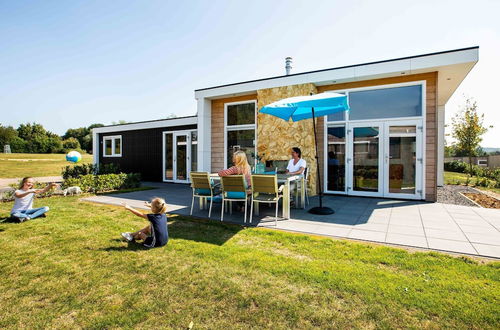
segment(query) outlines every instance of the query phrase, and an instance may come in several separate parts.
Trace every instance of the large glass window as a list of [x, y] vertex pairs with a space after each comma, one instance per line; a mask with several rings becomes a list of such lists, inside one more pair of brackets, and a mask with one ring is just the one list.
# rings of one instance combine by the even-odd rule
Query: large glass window
[[233, 104], [227, 106], [227, 125], [229, 126], [238, 125], [242, 125], [255, 124], [255, 103], [253, 102], [251, 103]]
[[408, 86], [349, 92], [349, 103], [350, 107], [349, 118], [351, 120], [405, 117], [422, 116], [422, 89], [421, 85]]
[[120, 157], [122, 153], [122, 149], [121, 136], [107, 136], [103, 137], [103, 156], [106, 157]]
[[248, 161], [252, 167], [255, 163], [255, 101], [236, 104], [228, 104], [226, 107], [226, 158], [226, 167], [232, 166], [232, 157], [234, 153], [239, 150], [243, 151], [246, 153]]

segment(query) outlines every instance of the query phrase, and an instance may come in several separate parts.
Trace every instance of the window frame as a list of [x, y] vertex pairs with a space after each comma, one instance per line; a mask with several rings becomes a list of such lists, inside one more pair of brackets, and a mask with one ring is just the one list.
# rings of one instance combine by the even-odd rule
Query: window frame
[[[224, 103], [224, 163], [224, 167], [228, 169], [228, 161], [227, 156], [228, 152], [227, 147], [228, 149], [228, 138], [227, 136], [229, 131], [254, 130], [254, 155], [258, 144], [257, 139], [256, 129], [257, 125], [257, 100], [248, 100], [244, 101], [232, 102]], [[241, 104], [254, 104], [254, 124], [234, 125], [227, 125], [228, 117], [227, 113], [228, 109], [228, 106], [234, 105], [238, 105]], [[256, 156], [254, 161], [255, 163], [257, 158]], [[252, 166], [256, 164], [248, 164]]]
[[325, 126], [329, 124], [341, 124], [351, 122], [359, 122], [384, 121], [396, 121], [418, 119], [423, 119], [425, 122], [426, 114], [426, 96], [427, 88], [425, 80], [419, 80], [417, 81], [412, 81], [400, 83], [390, 84], [377, 85], [361, 87], [350, 88], [340, 89], [334, 89], [328, 90], [328, 92], [343, 93], [349, 98], [349, 94], [352, 92], [365, 91], [369, 90], [386, 89], [402, 87], [413, 86], [421, 86], [422, 93], [421, 98], [422, 114], [419, 116], [397, 117], [382, 118], [362, 119], [350, 119], [350, 111], [345, 111], [345, 120], [335, 121], [329, 121], [327, 116], [325, 116]]
[[[122, 152], [123, 144], [122, 135], [114, 135], [112, 136], [103, 136], [103, 157], [122, 157]], [[109, 140], [111, 141], [111, 154], [106, 154], [106, 141], [110, 141]], [[116, 141], [116, 140], [120, 140], [120, 152], [119, 154], [115, 153]]]

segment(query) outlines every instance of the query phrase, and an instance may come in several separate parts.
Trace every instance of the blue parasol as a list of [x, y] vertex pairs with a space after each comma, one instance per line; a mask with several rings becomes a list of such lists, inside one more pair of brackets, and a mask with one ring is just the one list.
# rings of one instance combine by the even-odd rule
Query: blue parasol
[[[287, 121], [297, 121], [325, 116], [331, 114], [344, 111], [349, 111], [348, 99], [346, 95], [335, 93], [327, 92], [308, 96], [302, 96], [287, 98], [270, 104], [260, 109], [260, 113], [263, 113], [275, 116]], [[313, 126], [315, 141], [316, 161], [317, 165], [318, 181], [320, 187], [319, 200], [319, 207], [314, 207], [308, 211], [311, 213], [325, 215], [335, 213], [332, 209], [327, 207], [323, 207], [322, 202], [322, 198], [323, 194], [322, 189], [317, 146], [316, 125], [313, 119]]]

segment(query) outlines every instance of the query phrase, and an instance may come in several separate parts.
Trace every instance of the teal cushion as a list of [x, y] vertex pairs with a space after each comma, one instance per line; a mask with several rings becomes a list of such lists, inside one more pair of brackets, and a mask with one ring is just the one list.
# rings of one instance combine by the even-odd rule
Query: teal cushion
[[215, 196], [212, 198], [212, 197], [208, 197], [207, 200], [210, 201], [212, 199], [213, 199], [213, 202], [216, 203], [221, 203], [222, 201], [222, 197], [221, 195], [217, 195]]
[[210, 195], [210, 189], [206, 188], [197, 188], [199, 189], [195, 189], [195, 193], [201, 195]]
[[244, 192], [227, 192], [227, 198], [235, 198], [235, 199], [239, 198], [243, 199], [246, 198], [246, 193]]

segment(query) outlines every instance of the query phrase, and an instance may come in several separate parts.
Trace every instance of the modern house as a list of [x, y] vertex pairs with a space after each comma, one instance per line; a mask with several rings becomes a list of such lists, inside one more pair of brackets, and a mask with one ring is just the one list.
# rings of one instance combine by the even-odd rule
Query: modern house
[[[299, 146], [308, 164], [313, 164], [315, 157], [312, 119], [293, 123], [258, 112], [261, 107], [287, 97], [326, 92], [345, 93], [348, 97], [351, 111], [317, 119], [319, 156], [324, 192], [357, 196], [371, 196], [436, 201], [437, 187], [443, 183], [444, 120], [445, 104], [477, 62], [479, 47], [472, 47], [435, 53], [267, 78], [195, 90], [197, 116], [94, 128], [94, 163], [119, 163], [124, 171], [141, 172], [144, 179], [171, 182], [188, 182], [190, 170], [214, 172], [230, 165], [232, 153], [236, 150], [245, 150], [252, 165], [259, 159], [269, 166], [281, 168], [284, 161], [290, 159], [290, 147]], [[310, 166], [310, 188], [316, 187], [316, 167]]]

